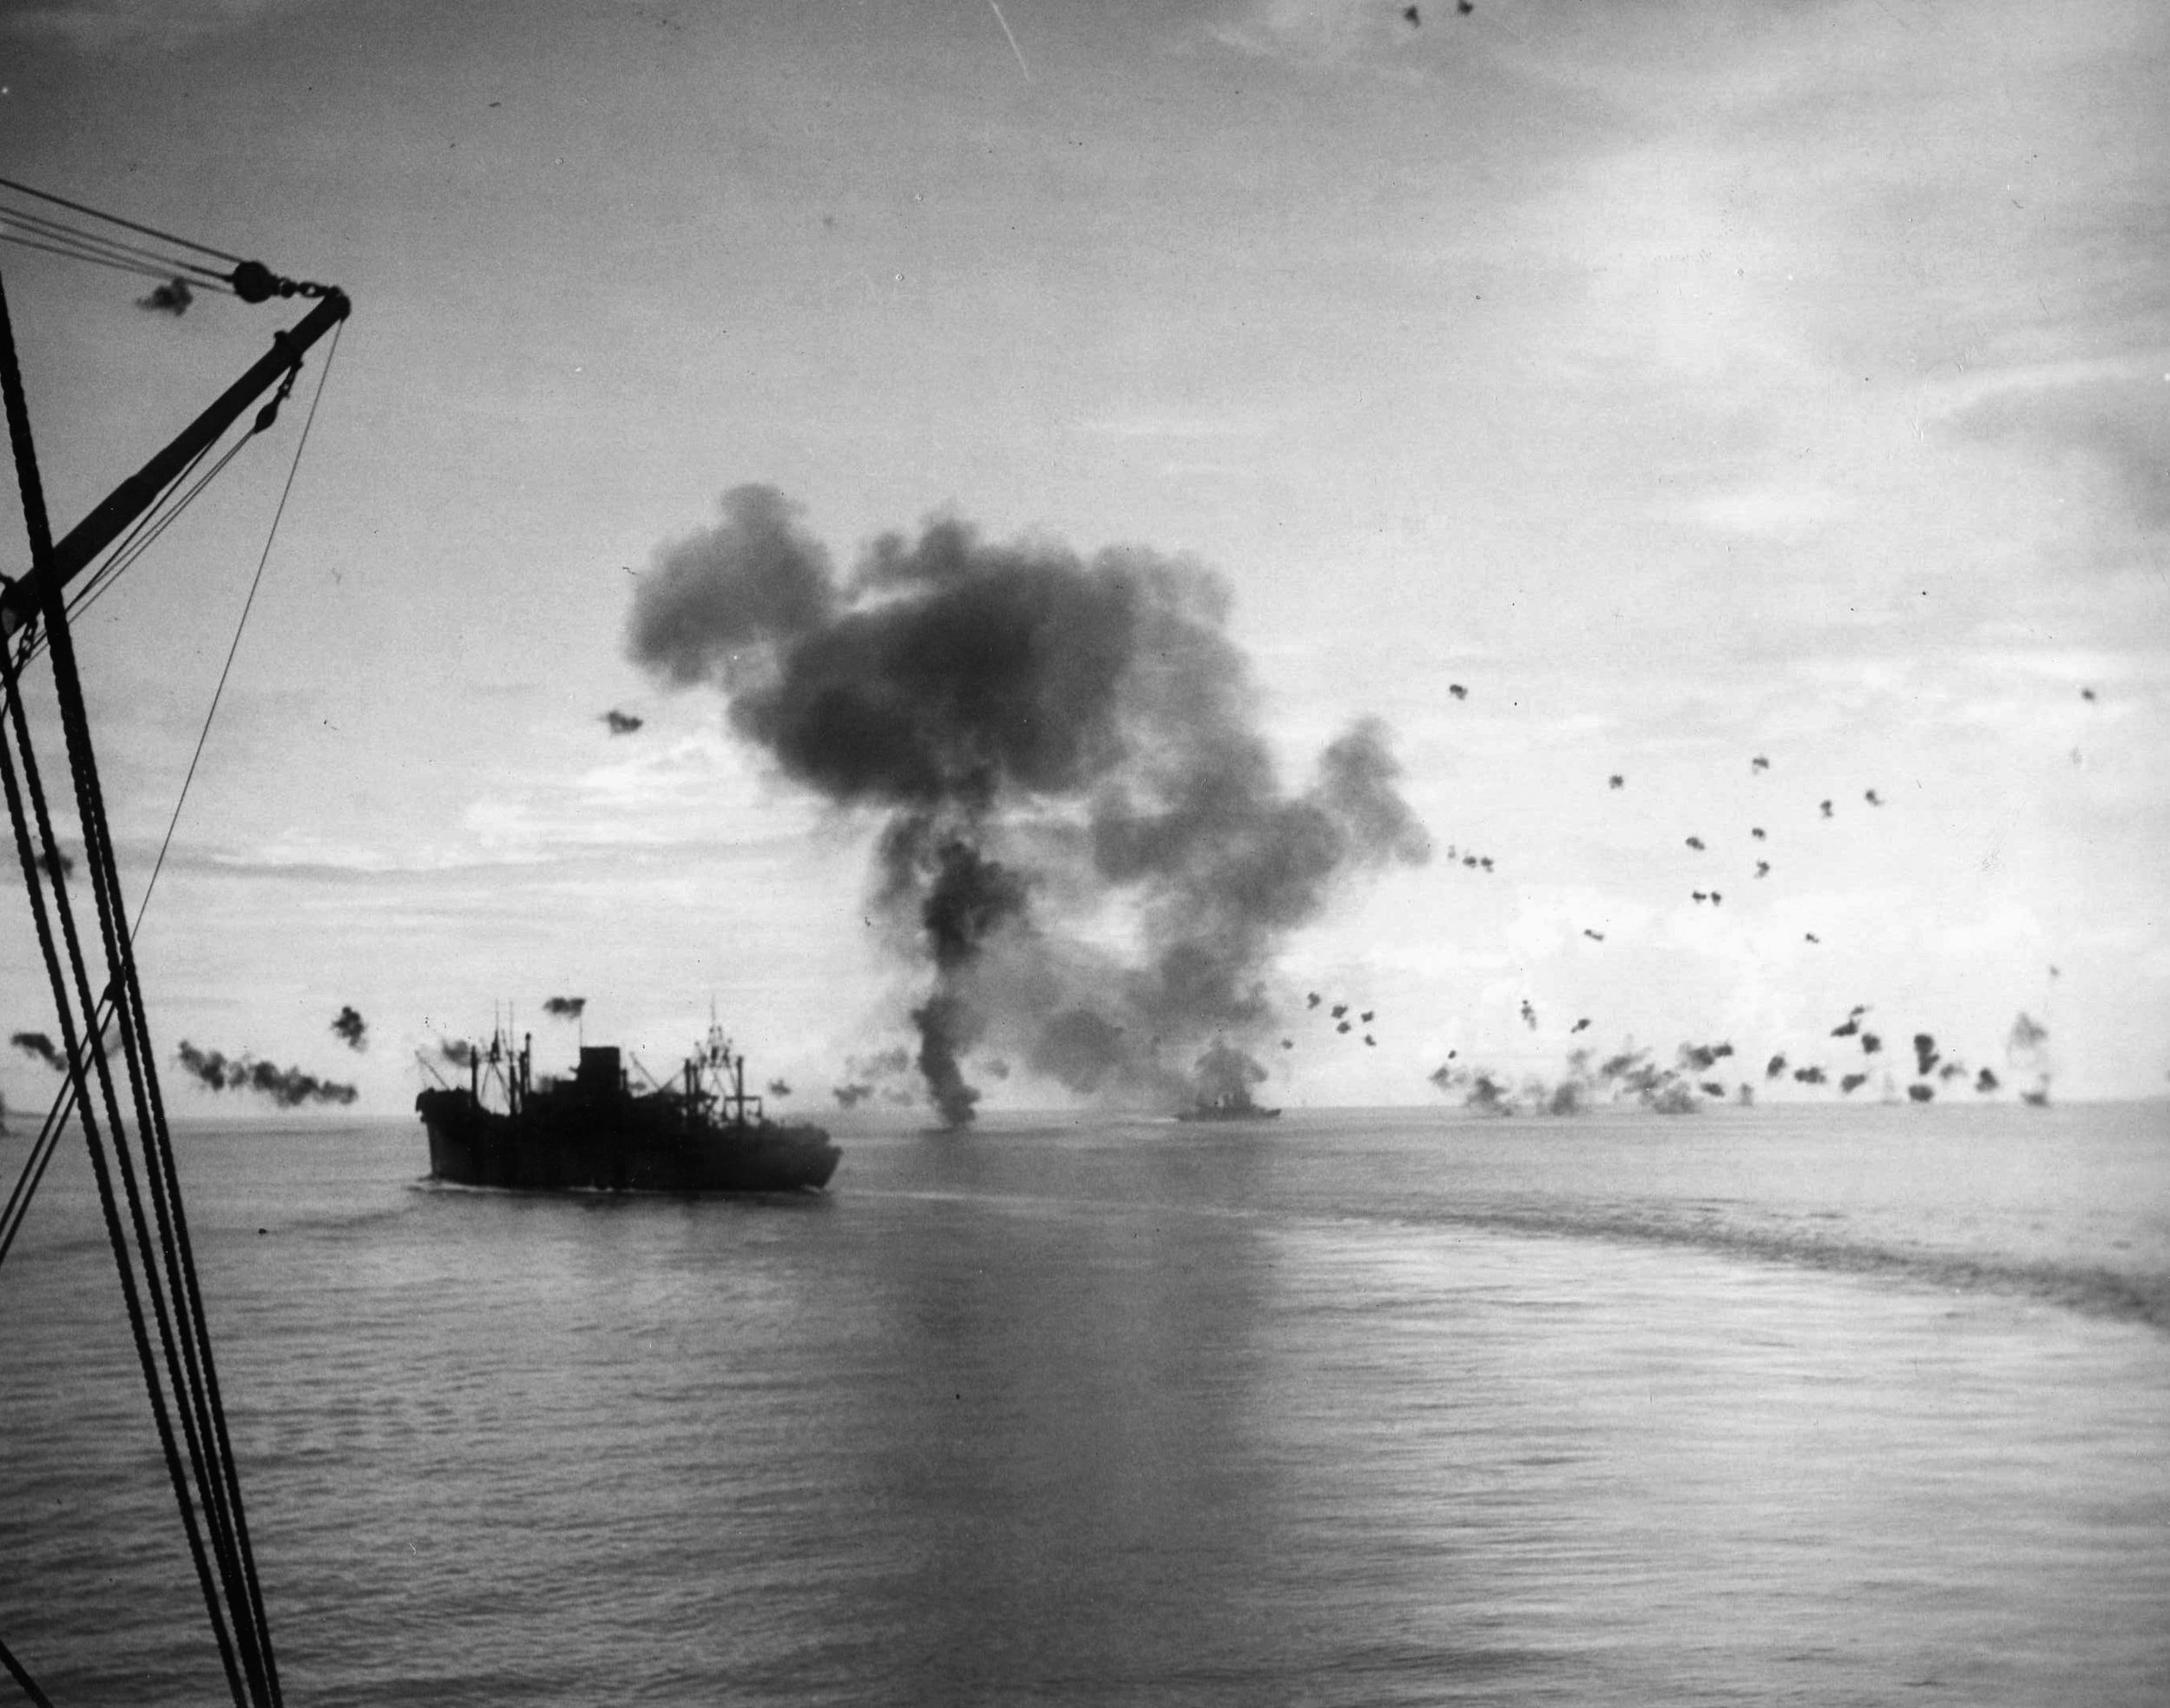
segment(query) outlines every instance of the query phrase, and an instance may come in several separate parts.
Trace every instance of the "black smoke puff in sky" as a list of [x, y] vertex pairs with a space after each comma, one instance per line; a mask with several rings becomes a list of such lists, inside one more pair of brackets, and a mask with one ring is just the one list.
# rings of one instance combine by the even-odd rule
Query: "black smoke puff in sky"
[[[954, 519], [877, 540], [846, 580], [775, 489], [743, 485], [725, 495], [720, 524], [665, 548], [638, 588], [628, 631], [630, 655], [670, 686], [720, 687], [733, 729], [831, 803], [886, 814], [878, 844], [875, 900], [931, 966], [932, 985], [915, 1010], [920, 1070], [944, 1120], [969, 1120], [976, 1093], [964, 1078], [964, 1059], [983, 1041], [1080, 1093], [1118, 1087], [1167, 1103], [1191, 1094], [1187, 1065], [1213, 1036], [1243, 1048], [1272, 1023], [1266, 976], [1285, 935], [1317, 917], [1339, 881], [1362, 870], [1428, 857], [1429, 838], [1399, 794], [1384, 726], [1362, 720], [1325, 748], [1306, 790], [1286, 792], [1256, 719], [1247, 662], [1226, 634], [1226, 588], [1202, 566], [1131, 547], [1083, 557], [1056, 543], [991, 544]], [[1142, 946], [1128, 956], [1105, 947], [1123, 936]]]
[[356, 1009], [350, 1006], [343, 1006], [338, 1016], [332, 1022], [330, 1029], [351, 1048], [358, 1052], [366, 1048], [367, 1023]]
[[245, 1054], [231, 1059], [216, 1050], [201, 1050], [183, 1039], [176, 1051], [176, 1061], [198, 1083], [213, 1091], [245, 1091], [268, 1097], [283, 1108], [316, 1102], [345, 1105], [355, 1101], [358, 1093], [354, 1086], [322, 1081], [298, 1068], [282, 1068]]
[[587, 999], [582, 996], [562, 996], [555, 995], [546, 999], [542, 1004], [543, 1012], [548, 1017], [557, 1020], [576, 1021], [583, 1015]]
[[10, 1038], [11, 1046], [42, 1062], [56, 1072], [67, 1072], [67, 1061], [49, 1036], [43, 1032], [29, 1031], [16, 1031]]
[[136, 299], [136, 306], [150, 311], [168, 312], [177, 318], [184, 314], [194, 301], [194, 294], [185, 279], [176, 277], [156, 286], [145, 296]]

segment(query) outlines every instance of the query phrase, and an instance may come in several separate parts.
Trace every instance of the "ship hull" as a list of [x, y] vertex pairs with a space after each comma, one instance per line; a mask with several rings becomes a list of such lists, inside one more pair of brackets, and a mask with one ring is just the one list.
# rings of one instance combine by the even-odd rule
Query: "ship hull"
[[842, 1154], [824, 1130], [810, 1125], [688, 1120], [676, 1107], [630, 1100], [613, 1107], [552, 1108], [540, 1098], [518, 1117], [483, 1107], [466, 1090], [432, 1090], [421, 1093], [416, 1106], [429, 1137], [431, 1177], [455, 1184], [533, 1192], [603, 1191], [690, 1193], [750, 1193], [812, 1191], [825, 1187]]

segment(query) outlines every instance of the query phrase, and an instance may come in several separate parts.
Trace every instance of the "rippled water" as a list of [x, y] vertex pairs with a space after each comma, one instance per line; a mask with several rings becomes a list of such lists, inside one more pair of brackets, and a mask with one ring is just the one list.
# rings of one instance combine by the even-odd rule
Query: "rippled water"
[[[1420, 1112], [1289, 1116], [1254, 1129], [1048, 1120], [944, 1137], [837, 1122], [847, 1155], [828, 1199], [791, 1203], [539, 1199], [427, 1187], [418, 1127], [195, 1130], [183, 1138], [190, 1211], [289, 1702], [315, 1704], [872, 1703], [2163, 1703], [2170, 1692], [2170, 1105], [2062, 1108], [1852, 1108], [1488, 1122]], [[0, 1633], [62, 1705], [222, 1697], [78, 1147], [50, 1179], [0, 1283]]]

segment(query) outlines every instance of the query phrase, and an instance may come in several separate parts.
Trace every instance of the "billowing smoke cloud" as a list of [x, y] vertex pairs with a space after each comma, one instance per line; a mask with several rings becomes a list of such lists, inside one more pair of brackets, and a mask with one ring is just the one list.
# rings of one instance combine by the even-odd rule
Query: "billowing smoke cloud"
[[367, 1023], [356, 1009], [350, 1006], [343, 1006], [339, 1015], [331, 1023], [330, 1030], [351, 1048], [358, 1052], [366, 1049]]
[[1398, 793], [1384, 726], [1364, 720], [1326, 747], [1307, 789], [1286, 792], [1255, 721], [1246, 663], [1226, 634], [1226, 590], [1200, 566], [1128, 548], [1084, 559], [1055, 544], [990, 545], [954, 520], [877, 541], [847, 581], [775, 489], [749, 485], [727, 493], [719, 525], [666, 549], [638, 589], [628, 634], [632, 657], [668, 684], [721, 688], [734, 730], [832, 804], [883, 812], [874, 897], [897, 936], [931, 966], [931, 983], [911, 1015], [920, 1037], [916, 1065], [944, 1120], [969, 1121], [976, 1096], [965, 1062], [983, 1044], [1073, 1089], [1180, 1103], [1197, 1093], [1183, 1069], [1214, 1036], [1242, 1050], [1272, 1024], [1266, 975], [1285, 935], [1317, 917], [1338, 883], [1357, 872], [1428, 857], [1429, 839]]
[[268, 1097], [285, 1108], [312, 1103], [350, 1104], [357, 1100], [356, 1087], [322, 1081], [297, 1068], [282, 1068], [246, 1054], [230, 1059], [217, 1050], [201, 1050], [184, 1039], [176, 1050], [176, 1060], [199, 1083], [214, 1091], [245, 1091]]
[[440, 1040], [437, 1052], [443, 1060], [463, 1069], [473, 1066], [477, 1060], [479, 1053], [474, 1045], [465, 1041], [451, 1040]]
[[644, 726], [644, 719], [614, 706], [601, 715], [611, 736], [621, 736], [636, 732]]
[[10, 1042], [13, 1047], [43, 1063], [55, 1071], [63, 1073], [67, 1072], [67, 1061], [49, 1035], [41, 1032], [18, 1031], [11, 1035]]
[[1217, 1038], [1212, 1046], [1194, 1061], [1192, 1077], [1200, 1104], [1222, 1110], [1239, 1111], [1255, 1107], [1253, 1088], [1267, 1079], [1267, 1072], [1251, 1054]]
[[565, 1021], [576, 1021], [583, 1015], [587, 999], [582, 996], [554, 996], [546, 999], [542, 1004], [543, 1014], [551, 1019]]

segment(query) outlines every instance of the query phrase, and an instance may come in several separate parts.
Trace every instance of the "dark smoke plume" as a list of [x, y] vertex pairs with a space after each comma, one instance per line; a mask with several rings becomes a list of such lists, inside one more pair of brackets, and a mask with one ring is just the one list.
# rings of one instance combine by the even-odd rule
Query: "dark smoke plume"
[[744, 485], [726, 495], [718, 526], [664, 549], [638, 590], [628, 631], [630, 655], [667, 684], [720, 688], [733, 730], [832, 804], [884, 814], [877, 847], [876, 904], [930, 968], [930, 985], [911, 1015], [920, 1035], [917, 1065], [940, 1114], [952, 1125], [970, 1120], [976, 1097], [965, 1063], [983, 1043], [1074, 1090], [1176, 1105], [1199, 1094], [1185, 1068], [1216, 1035], [1239, 1048], [1270, 1035], [1269, 969], [1285, 935], [1317, 917], [1343, 879], [1429, 855], [1429, 839], [1399, 794], [1384, 726], [1363, 720], [1325, 748], [1307, 788], [1285, 791], [1255, 718], [1247, 663], [1226, 634], [1226, 589], [1200, 566], [1132, 548], [1083, 557], [1054, 543], [990, 544], [956, 520], [877, 540], [845, 580], [774, 489]]
[[297, 1068], [282, 1068], [245, 1054], [229, 1059], [217, 1050], [200, 1050], [185, 1040], [177, 1047], [176, 1060], [199, 1083], [214, 1091], [246, 1091], [269, 1097], [284, 1108], [314, 1102], [352, 1104], [358, 1094], [355, 1087], [322, 1081]]
[[449, 1063], [464, 1068], [471, 1067], [477, 1059], [478, 1052], [474, 1045], [464, 1041], [444, 1040], [439, 1041], [438, 1051], [441, 1057]]
[[10, 1044], [56, 1072], [66, 1073], [68, 1063], [50, 1036], [41, 1032], [19, 1031], [12, 1034]]
[[611, 736], [628, 735], [637, 732], [644, 726], [644, 719], [614, 707], [601, 715]]
[[339, 1015], [331, 1023], [330, 1030], [351, 1048], [358, 1052], [366, 1049], [367, 1022], [352, 1006], [343, 1006]]
[[543, 1002], [542, 1009], [547, 1017], [557, 1020], [577, 1021], [584, 1012], [587, 999], [581, 996], [551, 996]]

